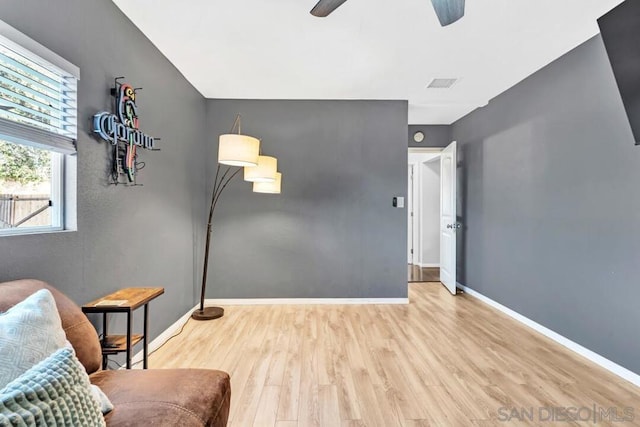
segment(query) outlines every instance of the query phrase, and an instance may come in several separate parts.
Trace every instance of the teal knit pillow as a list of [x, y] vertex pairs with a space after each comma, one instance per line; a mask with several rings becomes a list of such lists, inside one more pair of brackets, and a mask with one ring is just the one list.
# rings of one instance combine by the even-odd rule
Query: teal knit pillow
[[84, 369], [70, 348], [62, 348], [8, 384], [4, 389], [0, 390], [0, 427], [63, 426], [106, 426], [105, 422], [101, 412], [99, 404], [92, 395], [89, 379]]

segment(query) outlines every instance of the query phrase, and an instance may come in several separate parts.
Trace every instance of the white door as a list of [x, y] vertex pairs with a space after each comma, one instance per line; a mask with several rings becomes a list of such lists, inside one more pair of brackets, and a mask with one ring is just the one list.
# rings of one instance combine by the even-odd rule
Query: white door
[[414, 252], [413, 248], [414, 242], [413, 243], [414, 237], [413, 208], [414, 198], [413, 185], [413, 177], [414, 165], [408, 165], [408, 193], [407, 202], [408, 224], [408, 245], [407, 250], [408, 260], [408, 264], [414, 264], [413, 256]]
[[441, 152], [441, 200], [440, 225], [441, 229], [440, 254], [440, 280], [444, 285], [452, 294], [456, 295], [456, 232], [458, 228], [456, 212], [456, 184], [457, 146], [456, 142], [453, 142]]

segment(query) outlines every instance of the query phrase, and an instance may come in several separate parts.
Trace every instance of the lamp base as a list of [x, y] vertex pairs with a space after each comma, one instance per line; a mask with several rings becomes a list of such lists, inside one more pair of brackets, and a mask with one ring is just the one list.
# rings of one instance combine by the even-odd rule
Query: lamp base
[[200, 320], [198, 321], [207, 320], [211, 320], [223, 317], [224, 313], [224, 309], [220, 307], [206, 307], [202, 310], [198, 309], [192, 312], [191, 317], [195, 320]]

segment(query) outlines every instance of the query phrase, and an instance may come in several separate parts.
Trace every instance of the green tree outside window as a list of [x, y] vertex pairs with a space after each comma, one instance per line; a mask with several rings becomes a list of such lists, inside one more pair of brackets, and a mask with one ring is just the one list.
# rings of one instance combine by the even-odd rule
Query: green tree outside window
[[51, 173], [51, 154], [46, 150], [0, 141], [0, 181], [5, 181], [18, 182], [22, 184], [33, 183], [38, 183], [48, 181]]

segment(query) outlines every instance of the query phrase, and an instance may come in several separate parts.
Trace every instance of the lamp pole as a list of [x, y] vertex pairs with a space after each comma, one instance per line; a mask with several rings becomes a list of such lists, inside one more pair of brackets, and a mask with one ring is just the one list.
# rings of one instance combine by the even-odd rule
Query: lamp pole
[[220, 175], [222, 165], [218, 164], [212, 194], [210, 208], [207, 225], [206, 239], [202, 280], [200, 302], [199, 308], [192, 313], [192, 318], [199, 320], [210, 320], [219, 318], [224, 315], [224, 309], [220, 307], [204, 307], [207, 278], [208, 273], [209, 255], [211, 240], [213, 215], [218, 201], [221, 194], [229, 183], [243, 168], [238, 168], [228, 177], [233, 167], [228, 166], [222, 175]]

